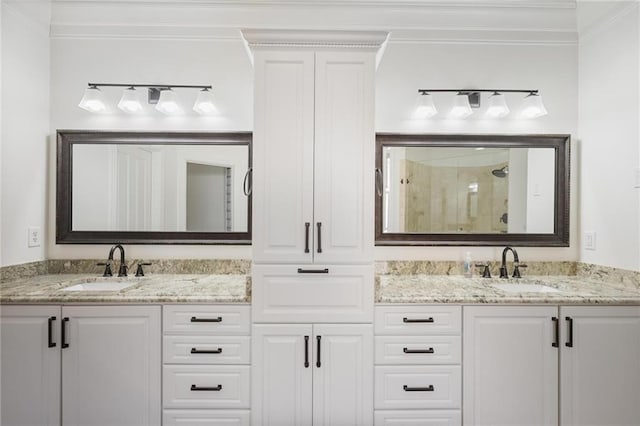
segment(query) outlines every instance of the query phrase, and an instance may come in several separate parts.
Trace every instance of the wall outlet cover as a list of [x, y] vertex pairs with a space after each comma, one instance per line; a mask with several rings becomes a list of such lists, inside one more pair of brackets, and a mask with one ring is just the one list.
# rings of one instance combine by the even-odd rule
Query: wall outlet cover
[[583, 245], [584, 249], [589, 250], [595, 250], [596, 248], [596, 233], [592, 231], [590, 231], [584, 233], [584, 238]]
[[41, 234], [40, 227], [29, 227], [28, 230], [28, 247], [39, 247], [41, 244]]

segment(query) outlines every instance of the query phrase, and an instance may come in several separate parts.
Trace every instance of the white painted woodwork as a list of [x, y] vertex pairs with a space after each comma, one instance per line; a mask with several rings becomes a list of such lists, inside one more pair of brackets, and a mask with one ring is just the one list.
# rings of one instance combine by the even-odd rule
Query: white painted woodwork
[[[560, 307], [562, 336], [561, 343], [561, 425], [568, 426], [602, 425], [613, 426], [628, 426], [640, 424], [640, 306], [616, 307], [604, 307]], [[567, 348], [569, 325], [566, 317], [573, 318], [573, 346]]]
[[373, 317], [374, 289], [374, 265], [307, 265], [304, 269], [322, 270], [327, 267], [329, 273], [298, 273], [298, 266], [272, 265], [254, 265], [252, 273], [252, 314], [254, 322], [345, 322], [350, 323], [371, 322]]
[[[254, 325], [252, 331], [252, 412], [252, 426], [312, 426], [312, 395], [313, 355], [312, 350], [313, 330], [310, 324], [279, 324], [275, 325]], [[309, 365], [305, 368], [305, 335], [309, 338], [308, 345]]]
[[160, 423], [161, 413], [160, 383], [161, 359], [161, 314], [159, 306], [64, 306], [62, 310], [62, 317], [68, 317], [66, 341], [70, 346], [62, 349], [62, 421], [65, 426], [131, 425], [140, 426], [156, 426]]
[[[340, 324], [316, 324], [312, 326], [314, 331], [313, 394], [313, 426], [340, 426], [344, 425], [367, 426], [373, 424], [373, 327], [369, 324], [354, 325]], [[317, 352], [318, 337], [320, 337], [320, 367], [317, 366]]]
[[457, 410], [376, 410], [374, 424], [376, 426], [461, 426], [461, 412]]
[[[372, 261], [374, 242], [374, 163], [375, 133], [374, 129], [375, 55], [370, 52], [352, 52], [318, 51], [315, 55], [315, 94], [314, 221], [315, 241], [314, 262], [319, 263], [367, 263]], [[322, 223], [322, 253], [318, 252], [318, 223]]]
[[[1, 306], [0, 321], [1, 396], [0, 425], [28, 425], [49, 426], [60, 425], [60, 337], [61, 311], [59, 306]], [[52, 340], [57, 346], [48, 347], [48, 321], [51, 316], [57, 318], [52, 323]]]
[[183, 426], [187, 425], [210, 426], [250, 426], [250, 414], [249, 410], [200, 410], [192, 409], [190, 410], [165, 410], [163, 414], [163, 426]]
[[[375, 366], [375, 409], [448, 409], [461, 407], [461, 387], [462, 379], [460, 366], [454, 365], [448, 366], [435, 365], [431, 366]], [[426, 388], [433, 386], [433, 391], [405, 391], [405, 386], [412, 388]]]
[[[163, 338], [163, 360], [165, 364], [250, 364], [250, 336], [222, 336], [202, 335], [198, 336], [186, 335], [165, 335]], [[218, 351], [219, 349], [220, 353], [200, 353], [197, 351]], [[194, 353], [191, 352], [195, 349]]]
[[[252, 230], [253, 262], [311, 263], [314, 244], [313, 193], [314, 101], [314, 52], [265, 52], [259, 51], [254, 53], [254, 121], [253, 144], [253, 201]], [[309, 223], [309, 251], [305, 252], [305, 223]]]
[[[164, 409], [171, 408], [250, 408], [250, 366], [242, 365], [175, 365], [165, 364], [163, 368], [163, 405]], [[212, 390], [203, 391], [191, 389], [194, 385], [198, 387], [214, 387], [221, 386], [220, 391]]]
[[[461, 336], [377, 336], [375, 339], [375, 363], [383, 365], [390, 364], [402, 365], [439, 364], [460, 364], [462, 357]], [[432, 353], [413, 353], [410, 351], [423, 351]]]
[[[390, 335], [394, 334], [407, 335], [459, 335], [461, 331], [462, 315], [462, 306], [435, 305], [417, 305], [379, 305], [375, 307], [375, 335]], [[409, 321], [414, 320], [427, 320], [431, 322], [406, 322], [405, 319]]]
[[[163, 305], [163, 327], [164, 333], [171, 334], [187, 334], [200, 335], [204, 334], [227, 335], [248, 335], [250, 331], [251, 318], [250, 317], [251, 308], [247, 305], [186, 305], [179, 304], [175, 305]], [[214, 319], [221, 318], [220, 322], [193, 322], [192, 317], [199, 319]]]
[[464, 306], [463, 362], [464, 368], [463, 422], [469, 426], [522, 426], [527, 425], [546, 426], [557, 425], [558, 417], [558, 348], [551, 346], [555, 339], [553, 318], [558, 316], [557, 306]]

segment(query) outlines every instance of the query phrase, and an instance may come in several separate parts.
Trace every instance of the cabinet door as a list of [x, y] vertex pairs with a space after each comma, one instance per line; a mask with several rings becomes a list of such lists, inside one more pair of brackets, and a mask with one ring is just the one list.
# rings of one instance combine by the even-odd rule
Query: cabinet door
[[463, 308], [463, 384], [463, 420], [465, 425], [474, 426], [531, 426], [558, 425], [558, 348], [551, 345], [556, 342], [554, 317], [557, 317], [557, 307], [537, 307], [517, 306], [513, 307], [476, 306]]
[[[628, 426], [640, 424], [640, 307], [561, 307], [562, 336], [561, 345], [561, 425], [566, 426]], [[569, 333], [572, 321], [572, 337]]]
[[374, 159], [375, 141], [374, 118], [374, 88], [375, 52], [317, 52], [316, 56], [315, 141], [315, 203], [314, 228], [315, 238], [314, 255], [316, 263], [367, 263], [373, 261], [374, 203]]
[[[60, 424], [59, 406], [60, 402], [60, 343], [59, 339], [60, 313], [60, 306], [2, 306], [0, 319], [1, 353], [1, 394], [0, 425], [34, 425], [51, 426]], [[48, 331], [51, 323], [51, 337]]]
[[312, 342], [312, 325], [278, 325], [254, 325], [252, 336], [252, 425], [277, 426], [312, 426], [312, 379], [313, 365]]
[[366, 426], [373, 424], [373, 330], [371, 325], [325, 325], [314, 325], [313, 354], [313, 426], [339, 426], [343, 425]]
[[66, 325], [66, 342], [69, 346], [62, 349], [62, 390], [63, 394], [62, 417], [65, 426], [92, 426], [105, 425], [134, 426], [159, 425], [161, 420], [160, 376], [161, 370], [161, 327], [159, 306], [96, 306], [88, 307], [73, 306], [63, 307], [62, 316], [69, 319]]
[[253, 262], [308, 263], [312, 262], [313, 234], [313, 154], [314, 110], [314, 52], [282, 52], [256, 51], [254, 55], [255, 73], [253, 155], [253, 241]]

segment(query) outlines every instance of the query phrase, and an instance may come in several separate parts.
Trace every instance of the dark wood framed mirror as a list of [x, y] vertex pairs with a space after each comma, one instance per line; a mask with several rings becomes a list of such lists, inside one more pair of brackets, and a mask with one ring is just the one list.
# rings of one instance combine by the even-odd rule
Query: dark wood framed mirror
[[485, 246], [503, 245], [569, 247], [570, 135], [455, 135], [378, 133], [376, 137], [376, 180], [375, 235], [376, 245]]
[[251, 194], [252, 136], [251, 132], [211, 133], [57, 130], [56, 239], [57, 244], [111, 244], [115, 242], [135, 244], [251, 244]]

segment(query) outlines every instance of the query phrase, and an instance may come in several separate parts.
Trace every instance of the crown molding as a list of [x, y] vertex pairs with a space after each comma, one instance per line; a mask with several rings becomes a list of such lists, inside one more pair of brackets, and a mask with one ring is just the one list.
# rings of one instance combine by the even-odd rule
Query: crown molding
[[434, 29], [404, 30], [393, 31], [389, 41], [390, 44], [404, 43], [409, 44], [477, 44], [502, 45], [546, 45], [569, 46], [578, 44], [578, 37], [576, 32], [566, 31], [522, 30], [482, 29], [450, 28], [432, 28]]
[[251, 29], [242, 29], [241, 32], [244, 39], [248, 46], [253, 49], [280, 47], [306, 47], [313, 48], [336, 47], [355, 48], [369, 50], [378, 50], [388, 38], [390, 33], [382, 31], [335, 31], [313, 30], [273, 30]]
[[579, 32], [579, 42], [582, 43], [587, 42], [597, 36], [623, 18], [639, 8], [639, 3], [634, 1], [632, 2], [620, 2], [619, 6], [614, 8], [607, 13], [600, 17], [590, 25]]
[[139, 25], [107, 24], [101, 25], [51, 24], [51, 39], [106, 39], [171, 40], [198, 41], [237, 42], [241, 41], [237, 29], [196, 26], [168, 25]]

